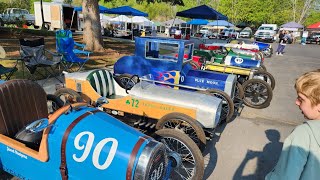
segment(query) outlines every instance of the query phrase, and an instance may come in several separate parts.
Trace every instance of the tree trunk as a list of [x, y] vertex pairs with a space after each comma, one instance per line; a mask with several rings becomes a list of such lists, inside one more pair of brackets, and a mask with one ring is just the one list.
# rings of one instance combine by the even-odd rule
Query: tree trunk
[[84, 19], [84, 23], [83, 40], [86, 45], [86, 49], [92, 51], [102, 51], [103, 49], [103, 43], [101, 31], [100, 17], [99, 14], [98, 0], [83, 0], [82, 6], [82, 10]]

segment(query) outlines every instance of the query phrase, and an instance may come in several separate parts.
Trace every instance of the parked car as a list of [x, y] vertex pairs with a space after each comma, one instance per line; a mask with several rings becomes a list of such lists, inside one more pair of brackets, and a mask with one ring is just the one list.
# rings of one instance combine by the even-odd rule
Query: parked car
[[255, 41], [259, 41], [272, 42], [274, 41], [274, 37], [271, 33], [266, 31], [261, 31], [263, 32], [258, 32], [256, 36], [255, 37]]
[[320, 43], [320, 32], [315, 32], [317, 33], [311, 33], [310, 36], [309, 35], [306, 39], [306, 43], [309, 44], [315, 43], [318, 44]]
[[26, 25], [29, 26], [34, 25], [35, 21], [35, 16], [29, 13], [29, 11], [25, 9], [15, 8], [7, 8], [0, 16], [0, 26], [2, 26], [5, 24], [16, 24], [18, 20], [19, 21], [25, 21]]
[[225, 28], [227, 29], [223, 29], [220, 33], [219, 35], [219, 39], [237, 39], [239, 35], [239, 31], [238, 33], [234, 28]]
[[239, 37], [247, 38], [251, 38], [252, 34], [252, 32], [251, 28], [246, 28], [244, 29], [240, 32]]
[[170, 27], [169, 30], [169, 35], [170, 37], [176, 34], [176, 30], [179, 30], [179, 27]]

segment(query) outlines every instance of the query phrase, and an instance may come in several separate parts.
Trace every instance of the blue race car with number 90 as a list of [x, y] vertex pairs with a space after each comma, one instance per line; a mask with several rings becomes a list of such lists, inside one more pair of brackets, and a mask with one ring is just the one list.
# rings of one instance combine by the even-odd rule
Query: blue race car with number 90
[[[21, 179], [124, 179], [139, 179], [146, 180], [152, 179], [156, 180], [165, 179], [201, 179], [203, 175], [203, 157], [196, 144], [186, 135], [176, 130], [170, 129], [163, 129], [156, 132], [154, 138], [148, 136], [112, 117], [94, 107], [90, 107], [85, 103], [78, 103], [64, 106], [52, 114], [48, 114], [46, 94], [38, 84], [27, 80], [12, 80], [5, 82], [0, 82], [0, 132], [0, 167], [5, 171]], [[96, 101], [97, 108], [101, 104], [106, 103], [104, 98]]]

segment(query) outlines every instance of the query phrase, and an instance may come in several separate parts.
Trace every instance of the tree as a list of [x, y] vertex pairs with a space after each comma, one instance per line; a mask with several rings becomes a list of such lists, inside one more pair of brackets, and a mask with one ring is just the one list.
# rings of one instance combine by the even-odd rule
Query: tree
[[98, 0], [83, 0], [82, 7], [83, 16], [84, 20], [84, 26], [83, 39], [86, 44], [87, 49], [93, 51], [102, 51], [103, 49], [103, 43], [101, 31], [100, 17], [99, 14]]

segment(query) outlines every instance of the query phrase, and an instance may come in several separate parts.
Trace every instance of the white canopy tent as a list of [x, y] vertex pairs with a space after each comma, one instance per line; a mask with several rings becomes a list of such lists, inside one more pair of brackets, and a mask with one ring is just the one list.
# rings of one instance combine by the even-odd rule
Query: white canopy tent
[[110, 21], [117, 22], [131, 22], [131, 19], [128, 17], [124, 15], [120, 15], [114, 18], [110, 19]]
[[154, 23], [145, 17], [141, 16], [135, 16], [133, 17], [132, 17], [130, 22], [138, 24], [144, 26], [153, 26]]
[[110, 21], [113, 22], [119, 22], [124, 23], [124, 29], [121, 30], [127, 30], [127, 23], [130, 23], [131, 22], [131, 18], [128, 17], [124, 15], [120, 15], [116, 17], [111, 19]]

